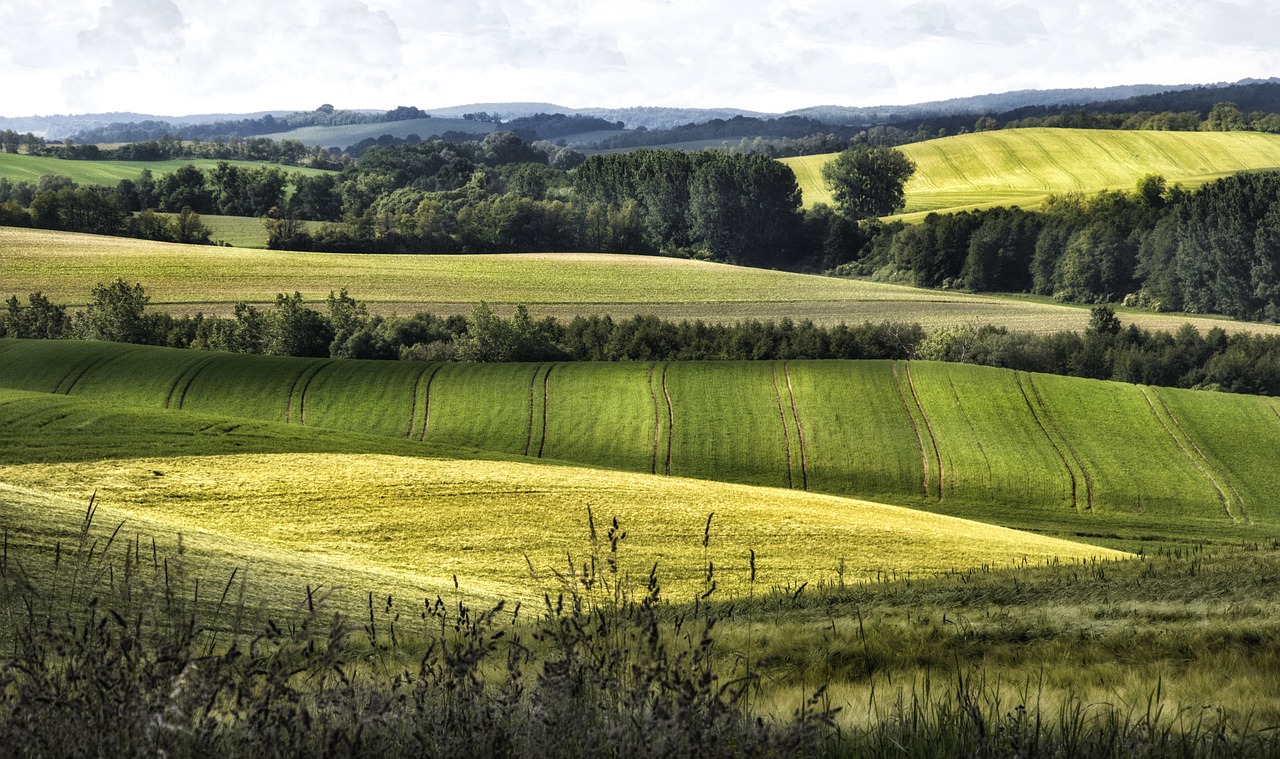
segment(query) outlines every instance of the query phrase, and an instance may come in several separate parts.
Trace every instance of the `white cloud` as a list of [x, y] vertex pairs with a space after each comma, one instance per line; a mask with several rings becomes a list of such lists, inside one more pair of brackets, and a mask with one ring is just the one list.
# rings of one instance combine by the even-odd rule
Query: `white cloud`
[[726, 105], [775, 111], [817, 103], [861, 105], [915, 102], [1011, 89], [1216, 81], [1280, 74], [1280, 10], [1261, 0], [886, 0], [876, 3], [833, 0], [675, 2], [671, 0], [323, 0], [285, 5], [244, 0], [71, 0], [65, 3], [7, 0], [0, 8], [0, 114], [84, 110], [136, 110], [165, 114], [307, 108], [329, 101], [340, 107], [436, 106], [509, 100], [539, 100], [571, 105]]

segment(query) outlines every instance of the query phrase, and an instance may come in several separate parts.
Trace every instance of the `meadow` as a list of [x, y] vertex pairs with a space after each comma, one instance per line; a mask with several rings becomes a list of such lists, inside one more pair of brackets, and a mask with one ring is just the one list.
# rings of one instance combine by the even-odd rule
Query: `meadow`
[[[178, 159], [163, 161], [116, 161], [66, 160], [53, 157], [0, 153], [0, 176], [15, 181], [37, 182], [44, 175], [65, 176], [82, 185], [99, 185], [115, 187], [123, 179], [135, 180], [144, 169], [149, 170], [156, 176], [166, 174], [188, 165], [194, 165], [206, 172], [214, 168], [220, 161], [212, 159]], [[291, 166], [280, 166], [285, 172], [312, 175], [331, 173], [323, 170]], [[226, 163], [243, 168], [254, 168], [277, 165], [257, 162], [232, 160]]]
[[[1157, 174], [1188, 189], [1237, 172], [1280, 168], [1280, 135], [1245, 132], [1175, 132], [1030, 128], [957, 135], [898, 147], [918, 166], [906, 187], [905, 220], [917, 219], [929, 212], [945, 212], [1002, 206], [1036, 207], [1051, 194], [1074, 192], [1091, 194], [1106, 190], [1131, 191], [1142, 176]], [[795, 171], [807, 207], [822, 202], [831, 203], [831, 196], [821, 177], [821, 167], [834, 156], [830, 154], [781, 159]]]
[[1184, 540], [1248, 541], [1265, 539], [1280, 518], [1270, 495], [1279, 484], [1267, 452], [1280, 449], [1280, 408], [1274, 399], [1147, 387], [933, 362], [848, 361], [513, 364], [435, 364], [251, 356], [100, 343], [0, 340], [0, 387], [66, 395], [91, 401], [353, 432], [473, 454], [494, 454], [648, 474], [736, 483], [877, 500], [1130, 550]]
[[[42, 292], [55, 303], [74, 305], [88, 302], [93, 285], [120, 277], [144, 285], [154, 307], [172, 313], [229, 315], [238, 301], [269, 305], [279, 293], [300, 292], [306, 301], [316, 303], [343, 287], [375, 313], [467, 314], [482, 299], [504, 313], [524, 303], [533, 315], [569, 318], [582, 313], [602, 313], [625, 319], [642, 312], [664, 318], [730, 322], [752, 319], [810, 319], [822, 325], [888, 321], [920, 324], [930, 329], [961, 324], [993, 324], [1021, 331], [1046, 333], [1087, 327], [1090, 309], [1038, 300], [921, 289], [897, 285], [790, 273], [673, 258], [603, 254], [551, 253], [472, 255], [380, 255], [303, 253], [192, 246], [43, 230], [0, 228], [0, 295]], [[1207, 317], [1117, 308], [1122, 320], [1144, 328], [1174, 331], [1187, 322], [1204, 331], [1216, 326], [1232, 332], [1280, 333], [1280, 326]]]

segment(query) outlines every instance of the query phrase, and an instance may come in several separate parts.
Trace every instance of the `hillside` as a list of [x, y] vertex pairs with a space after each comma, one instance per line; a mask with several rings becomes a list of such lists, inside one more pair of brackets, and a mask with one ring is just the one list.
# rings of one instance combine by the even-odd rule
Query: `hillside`
[[0, 387], [77, 396], [88, 400], [365, 433], [449, 448], [604, 467], [622, 471], [697, 478], [883, 500], [1023, 529], [1125, 539], [1255, 539], [1280, 525], [1280, 509], [1271, 497], [1280, 483], [1272, 461], [1280, 445], [1280, 407], [1275, 400], [1064, 378], [965, 365], [922, 362], [719, 362], [591, 364], [432, 364], [257, 357], [98, 343], [0, 341]]
[[[534, 599], [557, 586], [554, 571], [567, 571], [566, 558], [591, 556], [591, 517], [602, 534], [616, 516], [628, 534], [617, 557], [621, 570], [639, 581], [660, 561], [666, 596], [685, 602], [701, 591], [706, 560], [714, 561], [721, 593], [746, 594], [749, 550], [756, 550], [760, 588], [834, 581], [841, 561], [849, 583], [891, 573], [934, 574], [956, 569], [1119, 556], [1104, 549], [871, 502], [723, 483], [536, 463], [405, 455], [406, 442], [325, 432], [326, 445], [346, 452], [315, 452], [321, 435], [298, 435], [298, 427], [261, 423], [241, 432], [234, 418], [113, 406], [96, 399], [0, 391], [0, 519], [22, 527], [11, 540], [24, 546], [51, 542], [81, 524], [89, 494], [96, 493], [99, 523], [166, 539], [179, 532], [204, 574], [248, 563], [259, 594], [286, 585], [300, 595], [305, 585], [338, 582], [359, 587], [339, 594], [357, 609], [360, 591], [374, 586], [424, 597], [461, 591], [468, 596]], [[154, 427], [185, 442], [166, 452], [134, 450], [135, 431]], [[236, 452], [236, 441], [276, 449]], [[702, 543], [709, 513], [714, 512], [708, 547]], [[42, 448], [39, 442], [57, 436], [58, 448]]]
[[385, 135], [403, 139], [413, 135], [426, 139], [439, 136], [449, 132], [460, 132], [472, 135], [477, 139], [501, 127], [494, 124], [457, 118], [433, 118], [337, 126], [315, 126], [262, 135], [262, 137], [278, 141], [288, 139], [297, 140], [308, 146], [344, 149], [366, 139], [376, 139]]
[[[902, 146], [900, 150], [915, 162], [918, 169], [906, 186], [906, 215], [1006, 205], [1035, 207], [1050, 194], [1072, 192], [1095, 193], [1104, 190], [1132, 190], [1140, 178], [1149, 174], [1162, 174], [1170, 184], [1181, 184], [1189, 188], [1238, 172], [1280, 168], [1280, 135], [1240, 132], [1223, 133], [1085, 130], [1035, 128], [966, 134]], [[782, 159], [796, 172], [807, 205], [830, 201], [830, 195], [821, 178], [821, 166], [832, 159], [831, 155]]]
[[[114, 187], [123, 179], [136, 180], [142, 170], [148, 169], [158, 176], [188, 165], [194, 165], [206, 172], [221, 162], [213, 159], [180, 159], [164, 161], [109, 161], [67, 160], [49, 157], [0, 153], [0, 176], [15, 181], [37, 182], [42, 175], [64, 175], [81, 185], [98, 185]], [[285, 172], [312, 175], [328, 173], [322, 170], [292, 166], [280, 166]], [[253, 168], [271, 164], [243, 161], [226, 161], [232, 165], [247, 168]]]
[[[56, 303], [84, 304], [94, 284], [120, 277], [143, 284], [155, 307], [175, 313], [230, 313], [238, 300], [269, 305], [278, 293], [298, 292], [314, 303], [343, 288], [377, 312], [407, 314], [423, 310], [439, 314], [466, 314], [482, 299], [507, 311], [516, 303], [526, 304], [534, 314], [570, 318], [576, 314], [603, 313], [627, 319], [641, 312], [667, 318], [730, 322], [748, 319], [810, 319], [822, 324], [894, 321], [938, 327], [970, 322], [990, 323], [1037, 333], [1086, 328], [1089, 308], [783, 272], [671, 258], [602, 254], [381, 255], [302, 253], [184, 245], [40, 230], [0, 228], [4, 273], [0, 295], [42, 292]], [[1120, 309], [1124, 322], [1173, 331], [1188, 322], [1203, 330], [1217, 325], [1229, 331], [1280, 332], [1280, 326], [1211, 318]], [[253, 220], [235, 221], [222, 234], [234, 234]]]

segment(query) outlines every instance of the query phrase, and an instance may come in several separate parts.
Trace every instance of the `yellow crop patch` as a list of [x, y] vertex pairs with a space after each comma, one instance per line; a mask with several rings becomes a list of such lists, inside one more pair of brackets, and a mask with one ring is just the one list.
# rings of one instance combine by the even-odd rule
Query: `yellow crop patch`
[[[561, 466], [501, 462], [420, 459], [380, 455], [274, 454], [121, 460], [51, 465], [20, 465], [0, 469], [0, 482], [51, 494], [84, 498], [92, 491], [106, 508], [185, 533], [191, 541], [208, 532], [287, 563], [302, 557], [317, 558], [360, 572], [407, 577], [418, 587], [452, 591], [455, 576], [464, 594], [528, 598], [558, 587], [557, 577], [592, 561], [605, 574], [611, 553], [608, 531], [615, 516], [625, 533], [616, 555], [620, 574], [639, 586], [656, 562], [665, 598], [683, 603], [706, 591], [708, 564], [720, 598], [749, 593], [749, 553], [756, 552], [756, 592], [809, 583], [865, 580], [880, 574], [922, 575], [976, 567], [1123, 557], [1114, 551], [894, 506], [785, 490]], [[588, 512], [594, 517], [596, 544], [592, 545]]]

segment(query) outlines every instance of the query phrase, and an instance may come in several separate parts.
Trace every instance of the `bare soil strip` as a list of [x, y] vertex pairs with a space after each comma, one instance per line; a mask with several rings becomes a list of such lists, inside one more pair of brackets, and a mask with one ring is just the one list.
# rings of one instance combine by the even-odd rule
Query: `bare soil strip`
[[1045, 426], [1040, 414], [1028, 396], [1023, 381], [1023, 372], [1015, 372], [1018, 387], [1035, 423], [1046, 438], [1063, 465], [1069, 476], [1072, 506], [1075, 510], [1079, 510], [1076, 474], [1058, 442]]
[[803, 489], [807, 491], [807, 447], [803, 427], [798, 410], [789, 370], [789, 362], [784, 362], [784, 374], [790, 398], [790, 403], [793, 417], [796, 427], [800, 451], [800, 458]]

